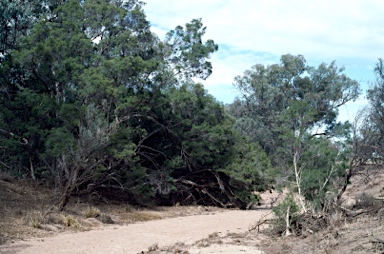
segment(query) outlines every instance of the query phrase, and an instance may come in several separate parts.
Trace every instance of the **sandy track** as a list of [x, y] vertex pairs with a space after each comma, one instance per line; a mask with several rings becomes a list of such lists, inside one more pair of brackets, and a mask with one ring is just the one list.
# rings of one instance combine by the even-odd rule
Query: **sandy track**
[[[59, 253], [83, 254], [110, 253], [116, 254], [139, 253], [142, 251], [147, 251], [149, 247], [157, 243], [159, 247], [171, 245], [177, 242], [182, 242], [189, 244], [206, 237], [210, 234], [217, 232], [224, 235], [230, 232], [243, 232], [247, 231], [249, 227], [265, 214], [269, 212], [268, 210], [251, 210], [247, 211], [235, 210], [220, 212], [203, 215], [197, 215], [144, 222], [122, 226], [110, 226], [95, 230], [84, 232], [62, 234], [52, 237], [41, 239], [33, 239], [4, 245], [0, 247], [0, 253], [44, 254]], [[242, 253], [257, 253], [255, 249], [239, 250]], [[230, 253], [222, 249], [215, 253]], [[200, 253], [214, 253], [216, 252], [207, 252], [208, 248], [205, 252], [197, 252]], [[231, 253], [237, 253], [234, 248]]]

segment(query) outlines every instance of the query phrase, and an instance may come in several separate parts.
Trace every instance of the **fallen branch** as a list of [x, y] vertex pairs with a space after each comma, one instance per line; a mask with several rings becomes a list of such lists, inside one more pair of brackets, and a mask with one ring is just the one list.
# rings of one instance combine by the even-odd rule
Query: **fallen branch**
[[345, 216], [351, 217], [355, 217], [362, 214], [367, 213], [369, 213], [369, 210], [360, 209], [356, 211], [351, 210], [341, 206], [338, 207], [347, 215]]
[[271, 219], [267, 219], [266, 217], [270, 215], [270, 214], [274, 212], [272, 211], [268, 213], [261, 217], [257, 222], [257, 223], [250, 227], [248, 231], [252, 231], [256, 229], [257, 229], [257, 233], [259, 233], [260, 229], [259, 231], [260, 226], [266, 223], [268, 223], [273, 220]]
[[208, 195], [211, 199], [213, 201], [219, 204], [220, 206], [225, 208], [227, 206], [221, 202], [210, 193], [205, 189], [203, 189], [200, 191], [204, 194]]

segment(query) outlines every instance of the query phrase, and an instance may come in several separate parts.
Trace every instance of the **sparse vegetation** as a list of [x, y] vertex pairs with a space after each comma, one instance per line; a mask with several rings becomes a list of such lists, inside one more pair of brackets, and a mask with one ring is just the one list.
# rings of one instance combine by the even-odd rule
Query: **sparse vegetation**
[[96, 218], [96, 217], [101, 215], [101, 213], [99, 209], [93, 206], [88, 206], [86, 210], [84, 215], [86, 219], [87, 218]]
[[154, 244], [148, 248], [148, 250], [149, 252], [158, 250], [159, 248], [158, 244], [156, 244], [158, 243]]
[[43, 222], [41, 215], [40, 215], [37, 213], [32, 213], [34, 214], [27, 215], [26, 218], [27, 221], [30, 226], [34, 228], [41, 228], [41, 226]]
[[82, 227], [78, 220], [73, 217], [70, 215], [62, 215], [62, 224], [67, 227], [72, 227], [76, 229], [81, 229]]

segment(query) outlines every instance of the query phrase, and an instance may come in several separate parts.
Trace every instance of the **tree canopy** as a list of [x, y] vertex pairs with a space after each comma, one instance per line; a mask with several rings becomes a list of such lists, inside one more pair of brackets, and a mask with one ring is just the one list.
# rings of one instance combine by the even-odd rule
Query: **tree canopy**
[[[1, 168], [19, 177], [30, 177], [54, 182], [58, 191], [57, 202], [58, 208], [63, 210], [71, 195], [96, 192], [124, 199], [134, 203], [158, 202], [169, 203], [196, 203], [245, 207], [246, 203], [252, 201], [252, 195], [243, 193], [243, 188], [255, 189], [261, 183], [248, 180], [241, 176], [242, 170], [233, 160], [240, 164], [238, 151], [251, 154], [254, 149], [264, 153], [259, 147], [239, 147], [242, 137], [232, 128], [233, 120], [225, 113], [223, 105], [206, 92], [202, 85], [194, 82], [192, 78], [206, 79], [213, 71], [209, 58], [219, 47], [211, 40], [203, 41], [206, 29], [200, 19], [196, 19], [169, 32], [163, 41], [152, 33], [140, 1], [121, 1], [71, 0], [52, 3], [58, 6], [53, 11], [47, 2], [35, 3], [34, 9], [41, 4], [45, 7], [29, 20], [31, 25], [27, 33], [10, 43], [3, 43], [5, 55], [1, 65], [0, 130]], [[246, 170], [255, 176], [263, 170], [261, 165]], [[21, 16], [28, 14], [30, 9], [21, 9]], [[233, 174], [230, 167], [237, 167], [238, 174]]]
[[[359, 86], [358, 82], [347, 77], [343, 72], [343, 68], [338, 68], [334, 62], [327, 64], [323, 63], [317, 67], [308, 66], [304, 57], [300, 55], [296, 56], [288, 54], [281, 57], [280, 63], [267, 66], [259, 64], [244, 72], [244, 76], [235, 77], [235, 85], [242, 94], [235, 102], [228, 107], [229, 112], [237, 118], [235, 128], [253, 140], [259, 142], [270, 157], [274, 166], [282, 169], [285, 176], [294, 178], [300, 195], [304, 195], [309, 200], [319, 197], [319, 192], [325, 193], [327, 185], [332, 174], [339, 174], [343, 172], [343, 167], [336, 166], [338, 160], [345, 157], [341, 155], [342, 147], [336, 148], [334, 142], [330, 142], [330, 138], [342, 137], [348, 133], [349, 123], [337, 123], [338, 108], [348, 102], [357, 98], [359, 94]], [[305, 210], [304, 202], [302, 208]]]

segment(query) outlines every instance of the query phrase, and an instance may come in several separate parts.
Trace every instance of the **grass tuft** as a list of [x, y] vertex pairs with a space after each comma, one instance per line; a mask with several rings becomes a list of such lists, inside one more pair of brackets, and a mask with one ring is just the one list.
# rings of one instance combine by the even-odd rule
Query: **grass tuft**
[[95, 207], [91, 206], [89, 206], [86, 210], [84, 215], [85, 215], [86, 218], [95, 218], [101, 215], [101, 213], [99, 209]]
[[67, 215], [67, 216], [62, 215], [62, 224], [67, 227], [73, 227], [71, 228], [81, 229], [82, 227], [80, 223], [79, 223], [77, 219], [73, 218], [71, 215]]

